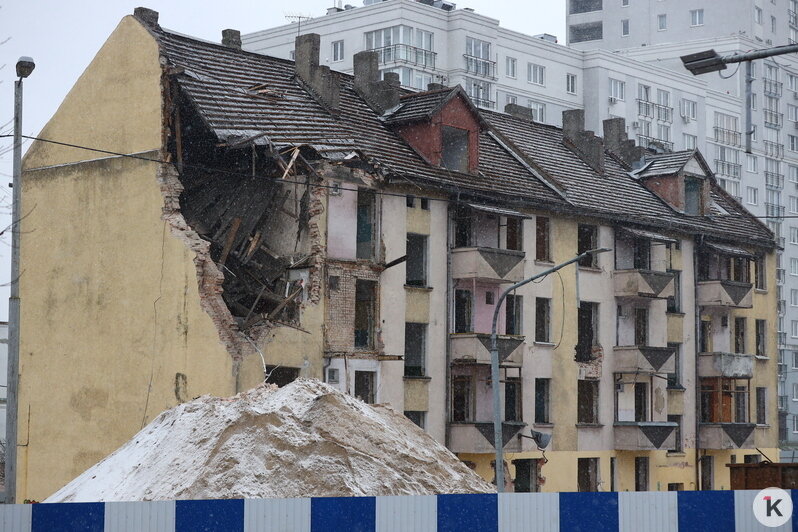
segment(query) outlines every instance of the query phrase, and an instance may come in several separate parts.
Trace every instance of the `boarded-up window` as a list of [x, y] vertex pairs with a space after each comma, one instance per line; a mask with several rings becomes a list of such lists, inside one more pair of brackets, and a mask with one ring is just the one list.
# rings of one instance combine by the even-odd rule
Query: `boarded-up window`
[[427, 286], [427, 236], [414, 234], [408, 234], [406, 241], [406, 253], [407, 257], [406, 266], [406, 284], [412, 286]]
[[425, 376], [425, 359], [427, 328], [427, 324], [415, 323], [405, 323], [405, 355], [404, 376]]
[[354, 344], [356, 348], [369, 349], [373, 349], [374, 345], [374, 330], [376, 315], [376, 282], [357, 279], [356, 284], [355, 321], [355, 333]]
[[462, 172], [467, 172], [469, 168], [468, 141], [469, 135], [468, 130], [447, 126], [442, 126], [442, 144], [441, 163], [444, 168]]
[[375, 196], [372, 190], [359, 189], [357, 199], [356, 255], [360, 259], [372, 259], [374, 255], [375, 215]]
[[376, 379], [376, 373], [372, 371], [355, 371], [355, 396], [365, 402], [371, 404], [375, 403], [375, 393], [376, 387], [375, 383]]
[[535, 220], [536, 226], [536, 260], [543, 261], [551, 261], [550, 248], [550, 219], [547, 217], [537, 216]]
[[598, 424], [598, 389], [599, 381], [593, 380], [578, 380], [577, 414], [577, 422], [587, 424]]
[[603, 37], [603, 25], [601, 21], [581, 24], [576, 24], [569, 26], [569, 39], [570, 43], [576, 43], [595, 40], [601, 40]]
[[473, 420], [472, 382], [471, 376], [460, 375], [452, 377], [452, 421], [456, 423], [459, 422], [468, 422]]

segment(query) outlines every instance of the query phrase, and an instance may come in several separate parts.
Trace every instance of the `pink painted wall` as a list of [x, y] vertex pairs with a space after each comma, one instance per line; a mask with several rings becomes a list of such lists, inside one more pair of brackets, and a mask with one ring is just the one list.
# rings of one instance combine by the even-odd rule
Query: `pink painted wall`
[[[457, 289], [471, 290], [473, 297], [472, 312], [474, 332], [490, 334], [495, 304], [486, 304], [486, 293], [491, 292], [494, 294], [494, 302], [498, 301], [498, 298], [501, 292], [500, 285], [476, 282], [460, 279], [456, 285]], [[504, 334], [505, 330], [505, 312], [503, 304], [499, 313], [498, 325], [497, 330], [500, 334]]]

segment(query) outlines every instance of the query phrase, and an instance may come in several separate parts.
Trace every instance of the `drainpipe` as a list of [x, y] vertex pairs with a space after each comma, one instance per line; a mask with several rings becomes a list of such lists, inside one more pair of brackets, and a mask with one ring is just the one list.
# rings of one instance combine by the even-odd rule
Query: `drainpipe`
[[[698, 271], [697, 254], [698, 242], [693, 242], [694, 247], [692, 256], [693, 268], [694, 306], [694, 365], [695, 425], [695, 478], [696, 490], [701, 490], [700, 465], [700, 383], [698, 365], [700, 347], [699, 343], [700, 325], [700, 308], [698, 304], [698, 291], [697, 287], [698, 277]], [[703, 234], [700, 238], [703, 240]]]
[[752, 86], [754, 78], [752, 72], [752, 61], [745, 61], [745, 100], [746, 104], [745, 125], [745, 152], [748, 154], [752, 153], [752, 136], [753, 132], [752, 117]]
[[451, 261], [452, 245], [454, 236], [451, 204], [448, 204], [446, 214], [446, 291], [444, 340], [445, 340], [445, 440], [445, 446], [449, 449], [450, 441], [450, 431], [451, 407], [450, 403], [451, 369], [451, 349], [450, 330], [452, 327], [451, 319], [453, 284], [451, 272]]

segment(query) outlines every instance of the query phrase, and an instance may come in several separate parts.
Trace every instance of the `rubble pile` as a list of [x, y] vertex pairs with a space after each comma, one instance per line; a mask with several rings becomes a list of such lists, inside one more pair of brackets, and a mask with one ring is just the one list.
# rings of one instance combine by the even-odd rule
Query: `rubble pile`
[[276, 498], [336, 496], [413, 495], [443, 493], [493, 493], [494, 488], [469, 469], [450, 452], [402, 415], [385, 406], [366, 404], [317, 380], [300, 379], [282, 388], [267, 384], [229, 398], [202, 397], [164, 412], [123, 446], [48, 498], [45, 502], [107, 501], [135, 501], [222, 498]]

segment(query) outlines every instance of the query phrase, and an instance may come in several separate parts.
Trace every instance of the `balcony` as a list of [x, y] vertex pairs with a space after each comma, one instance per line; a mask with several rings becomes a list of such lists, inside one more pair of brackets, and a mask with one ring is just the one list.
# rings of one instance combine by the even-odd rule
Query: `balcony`
[[783, 218], [785, 215], [785, 207], [781, 205], [770, 203], [765, 203], [766, 216], [769, 218]]
[[670, 347], [638, 346], [616, 346], [613, 348], [614, 360], [613, 372], [618, 373], [675, 373], [675, 349]]
[[667, 122], [673, 122], [673, 108], [665, 105], [657, 104], [653, 104], [656, 110], [656, 117], [658, 121]]
[[788, 10], [788, 21], [791, 26], [798, 27], [798, 16], [795, 11], [791, 10]]
[[765, 181], [765, 186], [770, 189], [777, 190], [783, 189], [784, 185], [784, 175], [782, 174], [772, 172], [764, 171]]
[[741, 133], [738, 131], [725, 129], [718, 127], [714, 128], [715, 137], [715, 141], [724, 144], [734, 146], [740, 146], [741, 138]]
[[784, 145], [776, 142], [764, 140], [763, 143], [765, 156], [780, 159], [784, 157]]
[[777, 333], [778, 345], [781, 346], [786, 345], [787, 341], [787, 339], [786, 332], [779, 332]]
[[[786, 270], [783, 268], [777, 268], [776, 271], [776, 275], [777, 283], [782, 284], [784, 284], [786, 277]], [[781, 247], [784, 248], [783, 244]]]
[[488, 99], [471, 96], [470, 97], [475, 106], [486, 109], [495, 109], [496, 105], [496, 102]]
[[479, 247], [465, 247], [452, 250], [452, 278], [457, 279], [471, 279], [502, 283], [515, 283], [521, 281], [524, 273], [523, 269], [525, 253], [521, 251]]
[[726, 176], [737, 178], [739, 179], [741, 175], [741, 165], [736, 163], [715, 159], [716, 174]]
[[700, 377], [753, 378], [754, 356], [749, 354], [730, 353], [720, 352], [709, 352], [707, 353], [700, 353], [698, 359], [698, 373]]
[[764, 124], [766, 127], [777, 128], [781, 128], [783, 125], [783, 114], [769, 109], [763, 109], [764, 120]]
[[637, 141], [638, 145], [648, 148], [655, 144], [660, 145], [664, 148], [665, 151], [669, 152], [673, 152], [673, 142], [663, 140], [648, 136], [642, 135], [637, 135]]
[[615, 293], [615, 297], [630, 297], [653, 298], [665, 299], [674, 296], [675, 290], [673, 273], [645, 270], [615, 270], [613, 274]]
[[464, 56], [466, 73], [472, 75], [478, 76], [496, 80], [496, 62], [489, 60], [466, 54]]
[[754, 431], [755, 425], [752, 423], [710, 423], [702, 422], [699, 426], [700, 431], [699, 442], [699, 446], [704, 449], [720, 450], [746, 448], [753, 448], [754, 444]]
[[[453, 363], [468, 364], [491, 364], [490, 347], [490, 334], [484, 333], [450, 333], [452, 359]], [[523, 361], [524, 341], [525, 336], [505, 335], [498, 335], [497, 343], [500, 365], [507, 367], [520, 367]]]
[[398, 63], [402, 63], [411, 65], [425, 69], [435, 70], [437, 54], [432, 51], [405, 44], [396, 44], [380, 48], [372, 50], [378, 53], [379, 64]]
[[[495, 453], [494, 442], [494, 428], [492, 420], [484, 422], [460, 423], [449, 423], [450, 437], [448, 448], [455, 453], [482, 454], [490, 454]], [[502, 422], [504, 451], [512, 453], [521, 452], [521, 439], [515, 436], [527, 425], [521, 422]]]
[[753, 285], [750, 283], [728, 280], [712, 280], [710, 281], [699, 281], [697, 284], [697, 304], [701, 306], [712, 307], [752, 308], [752, 299]]
[[637, 99], [638, 109], [638, 116], [644, 118], [654, 118], [654, 103], [650, 101], [639, 99]]
[[782, 411], [786, 411], [788, 408], [788, 403], [789, 397], [786, 395], [779, 395], [778, 398], [778, 409]]
[[675, 445], [675, 430], [678, 425], [673, 422], [614, 422], [614, 431], [615, 449], [620, 450], [642, 451], [664, 449], [673, 449]]
[[781, 97], [782, 95], [783, 84], [775, 80], [767, 79], [763, 79], [763, 90], [765, 95], [775, 97]]

